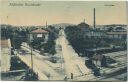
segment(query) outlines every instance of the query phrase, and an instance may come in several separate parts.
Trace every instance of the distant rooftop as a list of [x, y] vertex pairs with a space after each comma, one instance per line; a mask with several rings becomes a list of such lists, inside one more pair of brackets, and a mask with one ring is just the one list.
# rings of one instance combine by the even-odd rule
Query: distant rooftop
[[34, 30], [30, 33], [35, 33], [39, 34], [43, 33], [47, 33], [49, 32], [40, 28], [35, 30]]
[[83, 22], [79, 24], [78, 23], [78, 27], [82, 28], [86, 27], [84, 28], [89, 28], [89, 25], [84, 22]]
[[122, 35], [127, 34], [126, 30], [125, 32], [108, 32], [106, 33], [112, 35], [113, 34], [117, 35], [118, 34]]
[[101, 61], [103, 59], [104, 55], [97, 54], [99, 55], [93, 55], [92, 59], [94, 60], [98, 60]]

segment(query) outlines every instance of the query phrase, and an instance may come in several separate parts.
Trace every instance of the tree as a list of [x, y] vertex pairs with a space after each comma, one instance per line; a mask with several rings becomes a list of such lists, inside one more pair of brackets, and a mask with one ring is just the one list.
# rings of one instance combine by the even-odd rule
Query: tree
[[106, 67], [107, 65], [106, 61], [106, 57], [104, 55], [101, 61], [101, 65], [102, 67]]
[[49, 31], [49, 35], [48, 40], [49, 41], [55, 40], [57, 38], [59, 33], [59, 29], [55, 28], [56, 27], [49, 25], [51, 26], [48, 26], [47, 30]]
[[111, 32], [115, 29], [113, 27], [109, 27], [108, 30], [108, 32]]
[[53, 41], [49, 41], [45, 44], [41, 46], [44, 48], [44, 52], [50, 53], [50, 54], [54, 55], [56, 53], [55, 46], [55, 42]]

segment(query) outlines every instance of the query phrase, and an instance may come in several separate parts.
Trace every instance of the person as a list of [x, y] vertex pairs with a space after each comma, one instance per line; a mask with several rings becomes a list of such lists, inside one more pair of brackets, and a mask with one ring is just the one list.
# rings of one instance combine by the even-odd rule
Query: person
[[71, 79], [73, 79], [73, 73], [71, 73]]
[[51, 75], [49, 73], [47, 76], [50, 81], [50, 79]]

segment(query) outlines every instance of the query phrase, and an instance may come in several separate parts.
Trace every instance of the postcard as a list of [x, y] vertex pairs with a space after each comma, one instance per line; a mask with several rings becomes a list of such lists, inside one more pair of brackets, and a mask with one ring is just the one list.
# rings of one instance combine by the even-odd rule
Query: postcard
[[0, 11], [1, 9], [0, 16], [1, 20], [0, 24], [1, 32], [1, 53], [0, 62], [1, 72], [0, 70], [1, 76], [1, 80], [4, 81], [64, 81], [116, 81], [114, 82], [121, 81], [127, 81], [127, 23], [128, 21], [126, 1], [57, 1], [25, 0], [2, 0], [0, 4]]

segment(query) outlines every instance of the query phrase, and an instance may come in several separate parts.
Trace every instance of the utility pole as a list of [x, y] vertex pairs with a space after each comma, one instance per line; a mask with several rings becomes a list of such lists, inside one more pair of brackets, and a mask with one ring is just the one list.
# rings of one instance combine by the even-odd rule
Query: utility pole
[[32, 51], [32, 45], [31, 48], [31, 62], [32, 72], [33, 70], [33, 57], [32, 54], [33, 56]]
[[32, 74], [33, 68], [33, 58], [32, 54], [33, 56], [32, 52], [33, 48], [32, 47], [32, 43], [33, 39], [30, 38], [31, 36], [31, 32], [29, 35], [29, 43], [30, 43], [29, 46], [31, 50], [31, 55], [30, 53], [31, 57], [31, 67], [32, 71], [31, 72], [31, 76], [33, 76], [33, 72]]
[[94, 29], [95, 27], [95, 7], [94, 9], [94, 13], [93, 11], [94, 19]]

